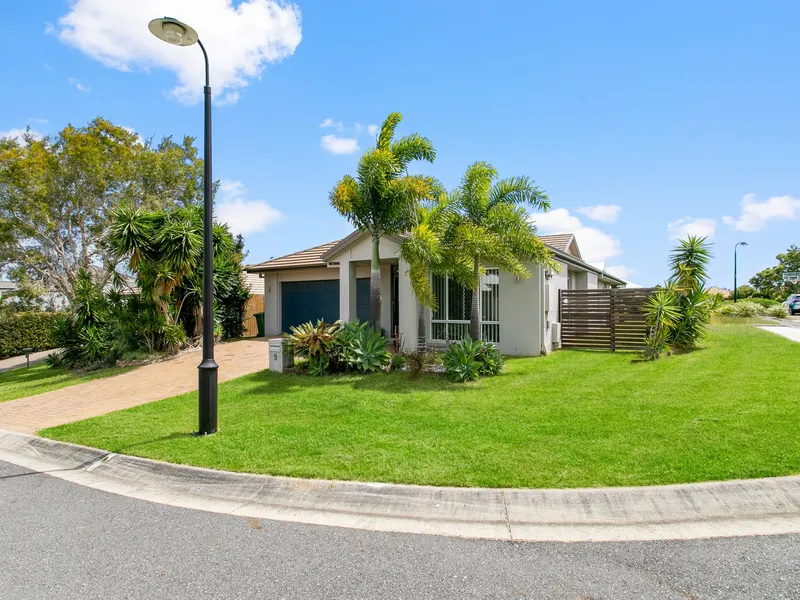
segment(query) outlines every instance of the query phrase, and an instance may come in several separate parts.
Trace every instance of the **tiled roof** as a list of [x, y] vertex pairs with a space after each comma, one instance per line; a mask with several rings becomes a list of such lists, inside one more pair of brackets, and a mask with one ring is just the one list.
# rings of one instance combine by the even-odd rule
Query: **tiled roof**
[[250, 272], [294, 268], [317, 267], [323, 267], [327, 265], [321, 258], [325, 253], [339, 243], [341, 240], [336, 240], [315, 247], [272, 259], [265, 262], [246, 266], [245, 270]]
[[[265, 262], [246, 266], [245, 271], [252, 272], [297, 268], [316, 267], [323, 267], [328, 264], [321, 258], [344, 240], [336, 240], [328, 243], [273, 259]], [[562, 252], [569, 252], [569, 246], [573, 238], [573, 234], [559, 234], [539, 236], [546, 245]]]
[[539, 236], [540, 240], [546, 245], [563, 252], [568, 252], [569, 246], [573, 238], [573, 234], [557, 234], [553, 235], [543, 235]]

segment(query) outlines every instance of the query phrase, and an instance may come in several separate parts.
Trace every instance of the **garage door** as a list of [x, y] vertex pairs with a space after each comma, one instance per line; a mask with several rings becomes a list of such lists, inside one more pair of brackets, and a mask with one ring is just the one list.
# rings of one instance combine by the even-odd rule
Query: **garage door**
[[293, 282], [285, 282], [281, 283], [282, 323], [282, 331], [288, 332], [291, 326], [296, 326], [309, 321], [315, 324], [318, 319], [322, 319], [326, 322], [333, 323], [339, 318], [339, 280], [316, 280], [315, 281]]

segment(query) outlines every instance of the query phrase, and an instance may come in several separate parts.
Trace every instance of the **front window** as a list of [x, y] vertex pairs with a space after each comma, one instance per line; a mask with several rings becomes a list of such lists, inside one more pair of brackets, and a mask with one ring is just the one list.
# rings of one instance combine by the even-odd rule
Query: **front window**
[[[455, 341], [468, 337], [470, 316], [472, 305], [472, 290], [445, 276], [434, 275], [432, 279], [433, 290], [437, 304], [436, 310], [432, 311], [431, 332], [431, 340]], [[484, 340], [499, 344], [499, 268], [488, 268], [481, 277], [481, 335]]]

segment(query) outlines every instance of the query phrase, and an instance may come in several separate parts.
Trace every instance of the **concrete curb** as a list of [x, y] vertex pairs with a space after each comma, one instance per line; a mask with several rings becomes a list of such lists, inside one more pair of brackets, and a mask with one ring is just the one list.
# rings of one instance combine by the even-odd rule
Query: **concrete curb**
[[0, 460], [99, 490], [168, 505], [241, 516], [381, 531], [430, 534], [471, 538], [528, 541], [605, 541], [683, 539], [791, 533], [800, 532], [800, 476], [666, 486], [559, 490], [537, 489], [452, 488], [302, 479], [241, 474], [168, 464], [0, 430]]

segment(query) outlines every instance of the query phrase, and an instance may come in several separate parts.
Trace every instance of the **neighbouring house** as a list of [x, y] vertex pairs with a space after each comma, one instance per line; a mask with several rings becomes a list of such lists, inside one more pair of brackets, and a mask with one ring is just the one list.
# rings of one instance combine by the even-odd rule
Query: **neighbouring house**
[[15, 282], [0, 280], [0, 299], [2, 299], [4, 295], [7, 296], [17, 290], [18, 285]]
[[[368, 233], [357, 231], [342, 239], [245, 267], [248, 275], [257, 274], [263, 278], [266, 336], [275, 336], [288, 331], [291, 326], [320, 319], [330, 322], [337, 320], [370, 319], [369, 288], [371, 238]], [[505, 271], [486, 265], [482, 278], [481, 307], [483, 338], [497, 344], [504, 355], [534, 356], [549, 351], [560, 342], [558, 302], [560, 289], [599, 289], [625, 286], [626, 282], [583, 261], [574, 234], [541, 236], [542, 241], [551, 249], [559, 266], [558, 272], [550, 272], [540, 267], [532, 267], [530, 279], [520, 279]], [[417, 343], [418, 305], [407, 274], [408, 266], [398, 256], [401, 236], [386, 236], [380, 242], [382, 300], [381, 327], [392, 336], [399, 336], [404, 346], [410, 349]], [[472, 292], [446, 277], [434, 275], [432, 283], [437, 300], [437, 310], [425, 310], [429, 345], [444, 347], [448, 340], [459, 340], [468, 333]]]
[[707, 291], [709, 295], [721, 295], [724, 299], [728, 299], [732, 297], [733, 291], [726, 288], [715, 286], [711, 286]]

